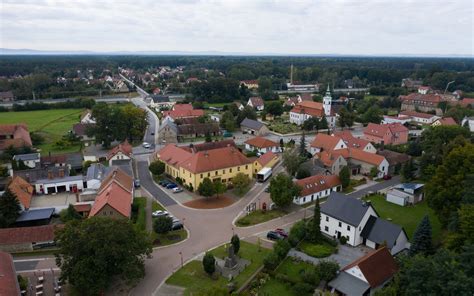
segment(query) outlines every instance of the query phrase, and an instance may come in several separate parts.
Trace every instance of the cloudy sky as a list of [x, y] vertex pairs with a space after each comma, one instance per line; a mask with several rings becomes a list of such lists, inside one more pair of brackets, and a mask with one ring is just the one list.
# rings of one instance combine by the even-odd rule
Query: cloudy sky
[[0, 0], [0, 48], [50, 50], [133, 51], [204, 51], [299, 54], [396, 54], [473, 55], [474, 49], [473, 0], [302, 0], [296, 1], [260, 0], [116, 0], [65, 0], [59, 1], [47, 0]]

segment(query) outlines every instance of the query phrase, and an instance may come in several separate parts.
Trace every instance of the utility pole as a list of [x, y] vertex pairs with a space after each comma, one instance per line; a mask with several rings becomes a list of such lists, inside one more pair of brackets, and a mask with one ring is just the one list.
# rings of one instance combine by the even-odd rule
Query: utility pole
[[448, 82], [445, 89], [444, 94], [446, 94], [446, 92], [450, 84], [454, 83], [456, 81], [451, 81], [449, 82]]
[[32, 92], [33, 100], [36, 100], [35, 95], [34, 89]]

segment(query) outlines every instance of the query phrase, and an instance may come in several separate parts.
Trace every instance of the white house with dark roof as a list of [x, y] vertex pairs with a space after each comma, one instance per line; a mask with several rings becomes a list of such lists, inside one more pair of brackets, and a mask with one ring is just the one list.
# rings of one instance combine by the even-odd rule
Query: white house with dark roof
[[257, 110], [257, 111], [261, 111], [264, 110], [264, 102], [262, 98], [260, 97], [250, 97], [247, 103], [247, 106], [249, 106]]
[[15, 155], [13, 156], [13, 160], [18, 161], [16, 162], [21, 161], [27, 166], [30, 168], [35, 168], [40, 166], [40, 153], [31, 153], [27, 154], [21, 154]]

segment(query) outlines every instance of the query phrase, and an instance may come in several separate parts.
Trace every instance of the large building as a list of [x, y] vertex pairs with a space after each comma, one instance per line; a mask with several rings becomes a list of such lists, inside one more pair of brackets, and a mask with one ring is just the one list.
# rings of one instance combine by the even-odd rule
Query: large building
[[401, 96], [398, 98], [402, 101], [401, 108], [402, 111], [416, 111], [418, 110], [422, 112], [436, 112], [436, 115], [442, 115], [444, 111], [439, 107], [439, 103], [444, 102], [448, 103], [457, 101], [453, 95], [435, 94], [410, 93], [409, 95], [405, 96]]
[[227, 184], [232, 182], [232, 178], [239, 173], [243, 173], [250, 178], [252, 177], [252, 161], [244, 155], [233, 145], [228, 144], [222, 147], [216, 143], [213, 148], [210, 144], [207, 150], [201, 150], [197, 144], [191, 148], [183, 146], [180, 147], [172, 144], [168, 144], [156, 154], [156, 158], [165, 163], [166, 167], [165, 172], [173, 178], [180, 178], [185, 185], [197, 189], [200, 183], [206, 178], [213, 180], [219, 180]]
[[364, 139], [371, 142], [378, 144], [395, 145], [406, 144], [408, 141], [408, 128], [399, 123], [385, 124], [380, 125], [380, 124], [369, 123], [367, 127], [364, 130]]
[[336, 124], [336, 114], [332, 108], [331, 103], [332, 103], [332, 99], [329, 87], [329, 85], [327, 91], [323, 99], [323, 103], [308, 101], [303, 101], [297, 104], [290, 112], [290, 122], [298, 125], [302, 125], [307, 119], [312, 118], [317, 118], [321, 119], [325, 117], [328, 123], [328, 128], [334, 128]]
[[301, 187], [301, 192], [299, 196], [294, 197], [293, 202], [296, 204], [301, 205], [315, 201], [319, 198], [324, 198], [328, 196], [333, 192], [337, 192], [342, 190], [341, 182], [338, 176], [334, 175], [317, 175], [298, 180], [294, 183]]

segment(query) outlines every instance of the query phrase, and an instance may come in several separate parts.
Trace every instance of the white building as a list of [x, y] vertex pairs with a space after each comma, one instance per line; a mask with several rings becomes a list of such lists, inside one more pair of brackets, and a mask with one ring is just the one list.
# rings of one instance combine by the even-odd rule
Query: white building
[[468, 127], [471, 132], [474, 132], [474, 117], [465, 117], [462, 121], [461, 126], [463, 126], [464, 128], [464, 126]]
[[398, 185], [397, 185], [387, 191], [386, 199], [387, 201], [401, 206], [412, 205], [418, 203], [424, 199], [424, 195], [423, 190], [424, 184], [408, 183], [403, 183]]
[[32, 168], [39, 167], [40, 165], [40, 153], [31, 153], [29, 154], [23, 154], [15, 155], [13, 156], [13, 160], [18, 161], [16, 162], [22, 161], [27, 167]]
[[34, 182], [35, 189], [37, 193], [50, 194], [54, 194], [60, 192], [76, 192], [84, 190], [83, 182], [83, 178], [82, 174], [77, 176], [66, 176], [57, 178], [45, 179], [41, 179]]
[[269, 152], [277, 153], [282, 152], [282, 150], [279, 144], [271, 140], [267, 139], [263, 137], [258, 136], [245, 141], [245, 149], [249, 151], [256, 151], [262, 154]]
[[401, 116], [407, 116], [412, 120], [410, 121], [419, 124], [431, 124], [441, 117], [437, 116], [433, 114], [424, 113], [413, 111], [403, 111], [399, 114], [399, 118]]
[[319, 198], [320, 199], [329, 196], [331, 192], [337, 192], [342, 190], [342, 186], [339, 177], [336, 175], [316, 175], [310, 177], [298, 180], [294, 182], [302, 188], [300, 196], [294, 197], [293, 202], [298, 205], [301, 205], [315, 201]]
[[298, 125], [302, 125], [307, 119], [315, 117], [321, 119], [325, 117], [328, 123], [328, 128], [333, 128], [336, 126], [336, 122], [337, 114], [335, 114], [331, 107], [332, 99], [330, 91], [328, 85], [328, 89], [323, 99], [323, 103], [308, 101], [303, 101], [297, 104], [290, 112], [290, 122]]

